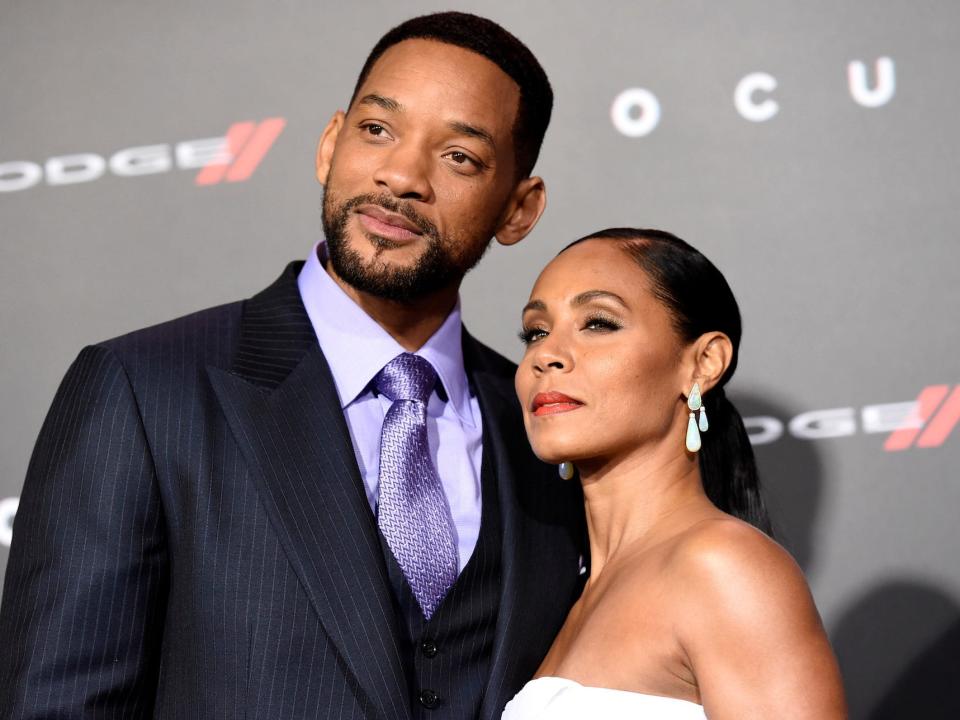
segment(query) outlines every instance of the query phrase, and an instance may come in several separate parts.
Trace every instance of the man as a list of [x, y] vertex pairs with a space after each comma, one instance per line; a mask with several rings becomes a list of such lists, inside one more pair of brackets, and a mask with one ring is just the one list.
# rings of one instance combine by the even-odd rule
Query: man
[[513, 389], [513, 366], [462, 331], [457, 297], [462, 276], [477, 262], [493, 236], [507, 246], [527, 236], [545, 207], [544, 184], [530, 175], [549, 118], [552, 96], [545, 74], [525, 46], [493, 22], [458, 12], [410, 20], [386, 34], [371, 52], [346, 113], [336, 112], [320, 139], [317, 156], [326, 243], [251, 300], [211, 309], [84, 349], [66, 376], [37, 442], [16, 522], [0, 620], [0, 705], [4, 717], [498, 718], [505, 703], [535, 671], [577, 593], [583, 518], [576, 483], [562, 483], [528, 449]]

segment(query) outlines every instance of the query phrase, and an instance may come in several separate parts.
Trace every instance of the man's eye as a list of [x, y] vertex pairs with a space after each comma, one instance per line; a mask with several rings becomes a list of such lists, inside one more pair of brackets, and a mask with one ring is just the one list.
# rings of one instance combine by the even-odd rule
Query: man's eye
[[468, 168], [480, 170], [483, 166], [482, 163], [461, 151], [452, 151], [443, 156], [450, 160], [455, 164]]
[[385, 128], [381, 125], [372, 123], [362, 126], [362, 128], [367, 134], [378, 137], [382, 135], [386, 132]]

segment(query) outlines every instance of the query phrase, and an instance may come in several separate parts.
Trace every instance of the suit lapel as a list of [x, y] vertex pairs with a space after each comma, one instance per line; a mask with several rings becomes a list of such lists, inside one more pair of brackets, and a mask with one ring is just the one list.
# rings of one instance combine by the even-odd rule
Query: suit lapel
[[578, 484], [560, 482], [530, 451], [513, 387], [512, 372], [501, 359], [496, 358], [499, 368], [488, 362], [491, 354], [465, 333], [464, 348], [467, 369], [478, 396], [486, 435], [493, 453], [503, 527], [501, 598], [490, 666], [491, 671], [480, 714], [481, 720], [498, 720], [504, 706], [523, 683], [529, 680], [559, 629], [579, 589], [578, 558], [584, 537], [582, 499]]
[[299, 298], [294, 263], [275, 285], [246, 303], [235, 363], [231, 371], [210, 367], [207, 372], [231, 430], [248, 463], [270, 520], [323, 626], [381, 717], [409, 719], [408, 690], [401, 659], [398, 631], [382, 553], [333, 379]]

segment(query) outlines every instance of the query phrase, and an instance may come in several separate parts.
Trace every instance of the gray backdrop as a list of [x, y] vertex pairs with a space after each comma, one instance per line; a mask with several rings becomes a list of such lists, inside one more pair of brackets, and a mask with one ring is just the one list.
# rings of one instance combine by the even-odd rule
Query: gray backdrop
[[[803, 565], [843, 667], [854, 718], [960, 717], [953, 686], [960, 675], [960, 569], [957, 563], [960, 370], [956, 329], [960, 155], [957, 140], [960, 5], [953, 2], [610, 2], [370, 3], [290, 2], [36, 2], [3, 0], [0, 10], [0, 406], [0, 574], [5, 567], [10, 528], [33, 441], [64, 370], [83, 345], [210, 305], [250, 295], [271, 281], [289, 259], [303, 258], [319, 235], [320, 190], [313, 177], [314, 143], [331, 113], [345, 105], [362, 60], [382, 31], [411, 15], [452, 6], [485, 13], [518, 34], [542, 60], [556, 91], [555, 113], [538, 168], [549, 184], [549, 209], [534, 233], [517, 248], [494, 247], [463, 289], [466, 320], [474, 333], [516, 360], [519, 309], [539, 269], [565, 243], [594, 229], [621, 224], [668, 228], [700, 247], [726, 274], [740, 301], [746, 322], [741, 364], [730, 392], [748, 421], [785, 543]], [[222, 152], [228, 127], [243, 121], [257, 123], [250, 139]], [[229, 169], [199, 166], [236, 156]]]

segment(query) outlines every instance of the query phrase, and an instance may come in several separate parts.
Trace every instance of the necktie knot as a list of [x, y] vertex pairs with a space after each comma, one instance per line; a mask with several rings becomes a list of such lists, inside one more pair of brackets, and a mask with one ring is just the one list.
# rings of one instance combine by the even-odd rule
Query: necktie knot
[[402, 353], [385, 365], [375, 378], [374, 383], [378, 390], [393, 401], [402, 400], [418, 401], [426, 404], [436, 384], [437, 374], [430, 362], [423, 358], [411, 353]]

